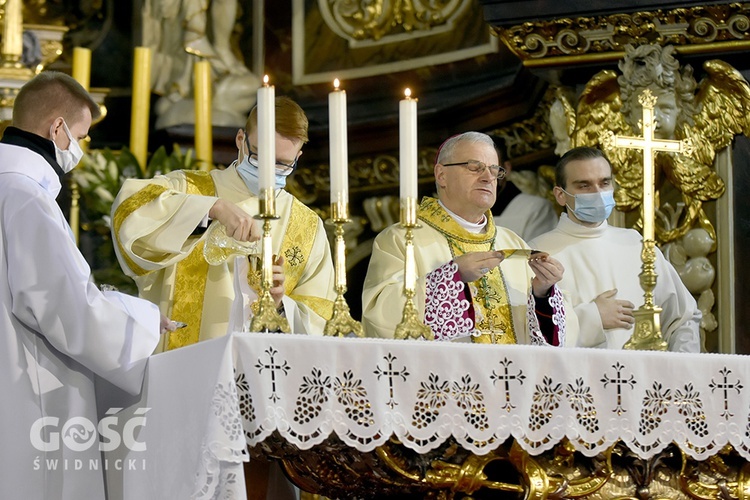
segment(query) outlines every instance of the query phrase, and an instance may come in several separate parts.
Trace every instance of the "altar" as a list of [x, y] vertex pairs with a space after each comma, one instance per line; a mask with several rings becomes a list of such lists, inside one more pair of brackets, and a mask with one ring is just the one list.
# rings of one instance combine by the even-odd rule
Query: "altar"
[[744, 356], [470, 344], [238, 333], [151, 357], [142, 397], [116, 415], [126, 444], [107, 454], [110, 498], [137, 499], [208, 498], [245, 498], [242, 462], [250, 456], [279, 460], [289, 477], [305, 490], [335, 498], [376, 498], [398, 493], [414, 498], [482, 498], [482, 493], [502, 491], [529, 498], [610, 498], [635, 495], [636, 487], [667, 498], [718, 498], [721, 491], [742, 499], [750, 490], [747, 474], [750, 451], [750, 365]]

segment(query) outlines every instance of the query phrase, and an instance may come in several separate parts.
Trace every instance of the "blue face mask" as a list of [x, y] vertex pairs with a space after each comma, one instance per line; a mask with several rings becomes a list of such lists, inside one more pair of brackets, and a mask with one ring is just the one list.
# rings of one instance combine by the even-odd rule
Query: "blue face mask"
[[[242, 161], [237, 164], [236, 169], [238, 173], [244, 181], [250, 192], [257, 196], [259, 193], [259, 170], [257, 162], [258, 161], [253, 158], [246, 156]], [[279, 169], [276, 169], [275, 182], [275, 189], [282, 189], [285, 187], [287, 178], [291, 171], [282, 173], [279, 173]]]
[[615, 205], [613, 194], [613, 190], [603, 191], [592, 193], [581, 193], [573, 195], [563, 189], [563, 192], [575, 198], [575, 209], [571, 209], [566, 203], [567, 208], [571, 210], [576, 218], [584, 222], [595, 223], [601, 223], [609, 217]]

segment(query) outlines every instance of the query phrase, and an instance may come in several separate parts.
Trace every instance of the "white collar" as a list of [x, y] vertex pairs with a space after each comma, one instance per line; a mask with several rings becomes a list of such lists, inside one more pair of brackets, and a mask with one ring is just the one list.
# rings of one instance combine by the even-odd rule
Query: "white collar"
[[564, 211], [561, 215], [558, 225], [559, 230], [567, 234], [580, 238], [596, 238], [601, 236], [608, 230], [609, 226], [607, 220], [605, 220], [599, 225], [595, 227], [587, 227], [572, 220]]
[[482, 219], [477, 223], [473, 223], [461, 217], [450, 210], [442, 203], [439, 199], [438, 202], [443, 209], [464, 229], [473, 234], [478, 234], [486, 232], [487, 219], [486, 214], [483, 214]]

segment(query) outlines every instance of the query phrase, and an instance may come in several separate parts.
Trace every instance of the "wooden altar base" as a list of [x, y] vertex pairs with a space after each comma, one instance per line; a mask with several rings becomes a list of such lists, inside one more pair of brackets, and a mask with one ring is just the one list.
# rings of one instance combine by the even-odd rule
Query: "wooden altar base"
[[438, 500], [522, 499], [535, 500], [552, 499], [621, 500], [642, 499], [750, 499], [750, 467], [745, 459], [729, 447], [705, 461], [697, 462], [673, 445], [650, 459], [641, 459], [620, 443], [602, 453], [590, 458], [575, 451], [569, 442], [562, 442], [549, 451], [537, 456], [530, 456], [512, 438], [485, 456], [477, 456], [463, 449], [452, 439], [436, 449], [421, 455], [393, 440], [371, 452], [361, 452], [333, 437], [308, 450], [299, 450], [275, 433], [249, 451], [252, 457], [279, 460], [290, 479], [304, 491], [334, 499], [434, 499]]

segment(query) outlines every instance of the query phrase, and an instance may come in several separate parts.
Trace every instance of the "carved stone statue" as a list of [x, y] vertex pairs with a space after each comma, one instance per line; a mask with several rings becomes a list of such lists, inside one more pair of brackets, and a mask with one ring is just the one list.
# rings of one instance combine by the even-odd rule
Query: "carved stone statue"
[[[638, 209], [642, 199], [642, 152], [631, 150], [605, 148], [599, 141], [599, 134], [606, 129], [620, 135], [641, 135], [642, 108], [637, 99], [646, 88], [659, 98], [654, 111], [656, 120], [655, 136], [666, 139], [690, 139], [695, 149], [692, 154], [657, 153], [655, 158], [657, 190], [666, 180], [673, 185], [685, 208], [676, 224], [671, 227], [656, 223], [657, 242], [665, 243], [677, 240], [698, 224], [716, 242], [715, 228], [703, 208], [703, 203], [720, 197], [725, 191], [724, 181], [715, 172], [713, 164], [716, 151], [729, 145], [736, 134], [750, 132], [750, 87], [738, 71], [723, 61], [711, 60], [704, 63], [705, 78], [697, 85], [690, 66], [680, 67], [671, 46], [642, 45], [626, 47], [626, 55], [619, 65], [622, 75], [609, 70], [601, 71], [590, 80], [579, 98], [571, 141], [573, 146], [585, 145], [602, 147], [610, 158], [619, 188], [615, 194], [618, 209], [627, 212]], [[564, 110], [572, 112], [573, 107], [560, 95]], [[654, 206], [661, 207], [658, 197]]]
[[255, 93], [261, 82], [235, 54], [231, 41], [237, 15], [237, 0], [145, 0], [142, 9], [144, 39], [143, 44], [152, 48], [154, 53], [152, 83], [153, 91], [162, 96], [154, 107], [158, 116], [155, 128], [163, 128], [184, 123], [194, 123], [193, 84], [193, 66], [198, 57], [205, 58], [211, 62], [214, 86], [212, 105], [212, 124], [227, 126], [243, 126], [249, 109], [255, 104]]

